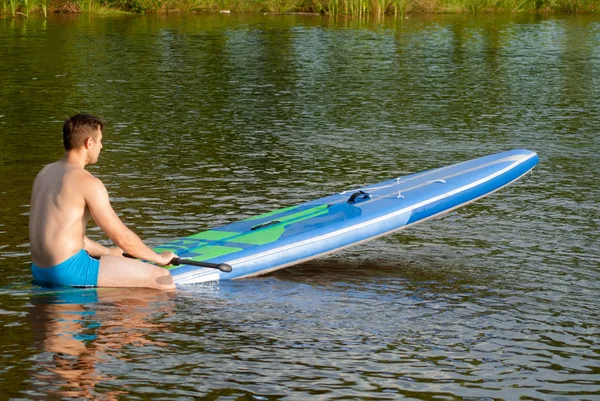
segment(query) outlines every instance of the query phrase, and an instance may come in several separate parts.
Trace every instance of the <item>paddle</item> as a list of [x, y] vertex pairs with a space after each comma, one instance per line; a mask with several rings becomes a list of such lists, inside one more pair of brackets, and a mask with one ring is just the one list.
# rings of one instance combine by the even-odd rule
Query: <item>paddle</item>
[[[187, 265], [218, 269], [223, 272], [231, 272], [232, 268], [229, 264], [223, 263], [219, 263], [221, 264], [207, 262], [197, 261], [189, 259], [184, 259], [176, 257], [171, 260], [169, 263], [176, 266], [181, 265]], [[127, 253], [123, 253], [123, 257], [134, 258], [135, 257]]]

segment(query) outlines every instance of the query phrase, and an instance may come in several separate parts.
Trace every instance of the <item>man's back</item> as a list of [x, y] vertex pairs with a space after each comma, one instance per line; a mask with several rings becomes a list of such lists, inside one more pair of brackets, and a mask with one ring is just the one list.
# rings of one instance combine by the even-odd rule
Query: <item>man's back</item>
[[84, 247], [84, 228], [89, 218], [82, 192], [91, 175], [81, 167], [62, 161], [45, 166], [35, 179], [32, 192], [29, 230], [32, 261], [40, 267], [50, 267], [62, 262], [72, 256]]

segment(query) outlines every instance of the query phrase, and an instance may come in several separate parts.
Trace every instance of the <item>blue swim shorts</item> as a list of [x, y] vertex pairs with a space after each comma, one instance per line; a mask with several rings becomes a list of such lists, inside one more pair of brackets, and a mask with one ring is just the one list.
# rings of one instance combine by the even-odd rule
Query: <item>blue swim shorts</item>
[[32, 263], [31, 267], [35, 284], [45, 286], [93, 287], [97, 286], [100, 263], [100, 261], [91, 257], [83, 248], [70, 258], [59, 264], [49, 268], [41, 268]]

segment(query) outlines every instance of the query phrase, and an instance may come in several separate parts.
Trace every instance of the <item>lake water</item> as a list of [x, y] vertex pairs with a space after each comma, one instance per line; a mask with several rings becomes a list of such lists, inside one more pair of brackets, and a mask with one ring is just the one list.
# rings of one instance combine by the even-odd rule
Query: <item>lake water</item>
[[[600, 17], [470, 16], [411, 16], [407, 19], [366, 22], [310, 16], [156, 16], [104, 17], [52, 15], [47, 21], [36, 17], [0, 21], [0, 399], [151, 399], [155, 400], [396, 399], [545, 400], [600, 399]], [[43, 290], [30, 284], [27, 220], [31, 183], [40, 167], [62, 156], [61, 121], [78, 112], [97, 114], [106, 120], [104, 151], [91, 171], [106, 183], [114, 206], [123, 221], [151, 245], [350, 188], [514, 148], [538, 151], [541, 161], [532, 176], [470, 206], [396, 234], [323, 258], [258, 278], [185, 288], [169, 294], [146, 290]], [[107, 239], [92, 225], [88, 236], [100, 241]]]

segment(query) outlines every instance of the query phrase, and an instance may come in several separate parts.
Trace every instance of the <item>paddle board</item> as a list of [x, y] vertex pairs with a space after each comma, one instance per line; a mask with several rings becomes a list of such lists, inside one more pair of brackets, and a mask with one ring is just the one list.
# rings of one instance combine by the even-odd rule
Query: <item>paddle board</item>
[[192, 235], [154, 248], [158, 252], [168, 250], [176, 253], [181, 258], [214, 263], [228, 263], [232, 268], [232, 272], [223, 272], [215, 269], [186, 265], [170, 267], [176, 284], [190, 284], [216, 280], [235, 279], [260, 275], [322, 256], [405, 228], [463, 206], [492, 193], [520, 178], [534, 168], [540, 159], [535, 152], [519, 149], [487, 156], [449, 166], [388, 180], [377, 184], [356, 188], [344, 189], [336, 194], [294, 206], [281, 209]]

